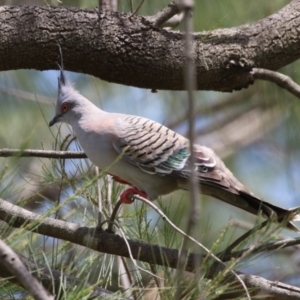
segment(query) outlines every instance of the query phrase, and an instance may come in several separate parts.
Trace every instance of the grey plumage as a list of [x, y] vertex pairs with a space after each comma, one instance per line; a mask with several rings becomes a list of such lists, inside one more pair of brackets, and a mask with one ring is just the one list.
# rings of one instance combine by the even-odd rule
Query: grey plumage
[[[55, 116], [49, 124], [51, 126], [58, 122], [64, 122], [71, 125], [83, 149], [92, 162], [102, 170], [113, 164], [108, 172], [118, 179], [126, 182], [134, 187], [133, 192], [145, 194], [151, 200], [155, 200], [158, 196], [166, 194], [178, 189], [188, 189], [189, 169], [189, 142], [185, 137], [158, 123], [142, 117], [108, 113], [101, 110], [77, 92], [67, 80], [61, 67], [59, 82], [59, 91]], [[263, 201], [256, 197], [239, 182], [216, 154], [209, 148], [195, 144], [193, 154], [196, 161], [195, 167], [202, 193], [211, 196], [256, 215], [261, 211], [266, 218], [272, 217], [280, 222], [286, 218], [298, 220], [298, 208], [288, 210]], [[286, 226], [295, 231], [299, 231], [290, 220]], [[114, 164], [120, 153], [122, 158]]]

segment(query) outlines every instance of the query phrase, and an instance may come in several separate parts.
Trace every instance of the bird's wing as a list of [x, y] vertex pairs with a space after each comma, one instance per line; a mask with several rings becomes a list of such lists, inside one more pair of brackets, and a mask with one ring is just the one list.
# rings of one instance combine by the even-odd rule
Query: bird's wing
[[[135, 116], [120, 117], [117, 124], [118, 129], [113, 142], [113, 146], [117, 153], [123, 155], [122, 158], [139, 168], [145, 172], [162, 176], [170, 176], [179, 181], [184, 182], [188, 181], [190, 174], [190, 160], [189, 141], [185, 138], [164, 126], [151, 120]], [[292, 216], [296, 220], [299, 208], [288, 210], [263, 201], [252, 194], [239, 182], [216, 154], [209, 148], [197, 145], [195, 145], [193, 151], [193, 155], [195, 159], [195, 168], [199, 183], [202, 185], [201, 192], [212, 196], [256, 215], [260, 210], [269, 218], [273, 212], [277, 213], [279, 223], [286, 217]], [[289, 221], [287, 227], [295, 231], [299, 232], [297, 228]]]
[[[190, 171], [189, 164], [190, 159], [189, 142], [187, 139], [168, 128], [154, 121], [135, 116], [127, 116], [120, 119], [118, 125], [118, 134], [113, 143], [114, 149], [120, 154], [122, 153], [124, 159], [148, 173], [162, 175], [169, 175], [181, 181], [188, 181]], [[219, 188], [228, 189], [231, 185], [216, 166], [217, 164], [213, 151], [205, 147], [196, 146], [194, 149], [195, 166], [200, 184], [214, 185]]]
[[114, 149], [120, 154], [122, 153], [124, 159], [148, 173], [153, 174], [159, 174], [163, 175], [172, 173], [175, 170], [179, 170], [183, 169], [190, 155], [188, 148], [188, 140], [173, 131], [158, 123], [147, 119], [135, 116], [126, 116], [123, 118], [118, 119], [118, 133], [115, 140], [113, 142]]

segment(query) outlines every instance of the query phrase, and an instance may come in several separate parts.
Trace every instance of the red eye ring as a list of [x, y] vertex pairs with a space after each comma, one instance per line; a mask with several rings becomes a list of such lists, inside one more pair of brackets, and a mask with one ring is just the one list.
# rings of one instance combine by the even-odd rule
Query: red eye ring
[[62, 113], [66, 113], [70, 108], [71, 107], [69, 103], [63, 103], [61, 107], [61, 111]]

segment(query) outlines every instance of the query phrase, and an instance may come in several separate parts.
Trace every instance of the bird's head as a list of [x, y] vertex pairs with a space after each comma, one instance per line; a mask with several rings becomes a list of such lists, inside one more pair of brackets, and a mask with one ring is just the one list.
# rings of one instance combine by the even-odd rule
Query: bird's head
[[54, 118], [48, 123], [50, 127], [55, 124], [59, 122], [71, 124], [73, 119], [76, 118], [76, 110], [80, 105], [80, 99], [82, 96], [76, 91], [71, 83], [67, 79], [61, 66], [60, 66], [60, 75], [58, 79], [58, 96], [56, 106], [56, 110]]
[[49, 123], [50, 127], [55, 124], [59, 122], [66, 123], [72, 125], [77, 124], [79, 120], [84, 117], [89, 118], [89, 116], [94, 115], [98, 113], [105, 113], [102, 111], [86, 98], [81, 95], [67, 78], [64, 72], [63, 64], [62, 51], [59, 45], [59, 49], [61, 57], [61, 65], [58, 65], [60, 70], [60, 74], [58, 80], [58, 96], [56, 106], [56, 113], [53, 119]]
[[60, 46], [59, 47], [61, 58], [61, 65], [58, 65], [60, 69], [60, 74], [58, 80], [58, 96], [56, 106], [56, 112], [54, 117], [49, 123], [50, 127], [55, 124], [59, 122], [66, 123], [72, 125], [73, 122], [77, 120], [80, 113], [82, 109], [81, 107], [85, 101], [85, 98], [77, 91], [76, 91], [71, 82], [67, 79], [63, 69], [63, 65], [62, 54]]

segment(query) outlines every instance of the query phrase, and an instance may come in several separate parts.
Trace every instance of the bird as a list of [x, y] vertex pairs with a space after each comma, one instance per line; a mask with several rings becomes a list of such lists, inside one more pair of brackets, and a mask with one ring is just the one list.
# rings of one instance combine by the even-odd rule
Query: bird
[[191, 153], [189, 139], [159, 123], [143, 117], [118, 113], [110, 113], [103, 111], [79, 93], [65, 75], [62, 62], [61, 61], [58, 83], [58, 95], [55, 116], [49, 123], [50, 127], [59, 122], [71, 125], [79, 143], [89, 159], [101, 170], [106, 170], [116, 181], [131, 186], [120, 195], [120, 200], [124, 203], [132, 203], [133, 195], [139, 195], [153, 201], [159, 197], [180, 189], [189, 190], [190, 164], [190, 157], [194, 156], [195, 163], [194, 168], [200, 188], [201, 193], [211, 196], [255, 215], [262, 214], [266, 219], [271, 219], [296, 232], [300, 232], [296, 226], [290, 221], [300, 221], [299, 208], [286, 209], [269, 203], [253, 195], [232, 173], [225, 165], [223, 161], [209, 147], [194, 144]]

